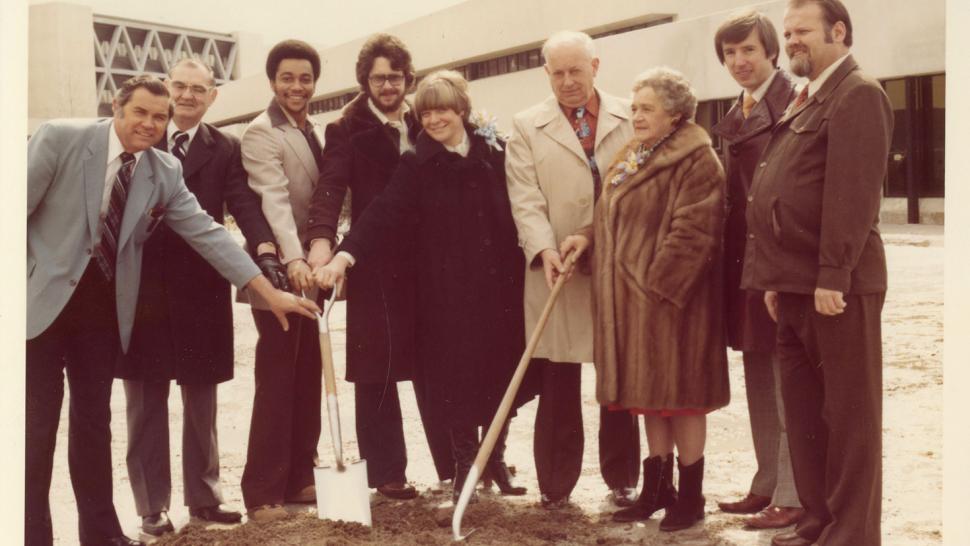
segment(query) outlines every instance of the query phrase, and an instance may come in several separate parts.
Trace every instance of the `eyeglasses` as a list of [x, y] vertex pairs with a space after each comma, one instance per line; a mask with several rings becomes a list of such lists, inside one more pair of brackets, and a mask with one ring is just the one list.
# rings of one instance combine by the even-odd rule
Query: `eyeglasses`
[[368, 82], [375, 87], [382, 87], [385, 82], [389, 82], [392, 86], [399, 86], [405, 81], [405, 77], [400, 74], [390, 74], [388, 75], [372, 75], [368, 77]]
[[209, 92], [213, 88], [199, 85], [193, 85], [189, 86], [182, 82], [174, 81], [170, 83], [173, 90], [174, 91], [181, 94], [188, 92], [196, 96], [202, 96]]

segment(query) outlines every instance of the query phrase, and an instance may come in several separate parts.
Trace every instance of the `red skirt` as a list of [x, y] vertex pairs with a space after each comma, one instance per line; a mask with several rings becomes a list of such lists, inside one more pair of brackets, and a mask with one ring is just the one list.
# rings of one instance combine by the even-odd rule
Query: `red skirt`
[[660, 417], [671, 417], [688, 416], [705, 415], [715, 410], [704, 408], [688, 408], [666, 409], [627, 408], [622, 407], [616, 404], [611, 404], [606, 407], [611, 411], [627, 411], [634, 415], [640, 415]]

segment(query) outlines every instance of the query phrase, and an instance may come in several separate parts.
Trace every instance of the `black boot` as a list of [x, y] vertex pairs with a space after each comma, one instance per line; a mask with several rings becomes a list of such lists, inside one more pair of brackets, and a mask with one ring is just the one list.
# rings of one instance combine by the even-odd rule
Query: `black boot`
[[[457, 502], [468, 476], [478, 450], [477, 427], [453, 428], [451, 432], [452, 449], [455, 461], [455, 476], [453, 482], [453, 503]], [[473, 492], [469, 503], [477, 502], [477, 494]]]
[[698, 461], [688, 466], [683, 466], [678, 459], [679, 487], [679, 493], [677, 501], [672, 508], [667, 510], [665, 516], [661, 521], [659, 527], [661, 531], [675, 531], [688, 528], [704, 518], [705, 499], [702, 493], [704, 466], [704, 459], [702, 456]]
[[526, 494], [527, 490], [526, 487], [516, 486], [511, 482], [515, 472], [507, 466], [505, 462], [504, 455], [506, 448], [506, 442], [508, 434], [509, 421], [507, 421], [499, 434], [483, 475], [483, 480], [487, 487], [491, 487], [489, 482], [493, 481], [498, 487], [502, 495], [519, 496]]
[[668, 454], [664, 459], [659, 455], [643, 460], [643, 485], [638, 500], [631, 506], [613, 513], [613, 520], [617, 522], [627, 522], [647, 520], [658, 510], [672, 507], [677, 500], [677, 493], [672, 484], [673, 462], [673, 454]]

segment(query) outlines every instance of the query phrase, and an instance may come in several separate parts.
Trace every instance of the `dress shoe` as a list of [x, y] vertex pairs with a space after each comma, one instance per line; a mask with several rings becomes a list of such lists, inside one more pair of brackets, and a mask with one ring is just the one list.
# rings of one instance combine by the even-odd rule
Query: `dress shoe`
[[541, 494], [540, 504], [543, 509], [552, 511], [559, 510], [566, 507], [569, 502], [569, 494], [558, 498], [554, 498], [546, 494]]
[[418, 493], [414, 487], [405, 482], [391, 482], [378, 487], [377, 486], [377, 491], [385, 497], [402, 500], [409, 500], [417, 497]]
[[609, 500], [617, 507], [628, 507], [633, 505], [636, 501], [638, 497], [637, 494], [636, 489], [631, 487], [619, 487], [611, 489], [609, 496]]
[[498, 486], [499, 490], [502, 495], [515, 496], [525, 495], [527, 492], [527, 488], [520, 486], [516, 486], [512, 481], [516, 473], [515, 468], [507, 465], [502, 461], [489, 461], [486, 467], [486, 473], [488, 480]]
[[190, 516], [199, 519], [212, 522], [228, 524], [239, 523], [242, 518], [242, 514], [237, 511], [223, 509], [220, 505], [195, 508], [189, 508]]
[[135, 540], [127, 537], [127, 536], [122, 535], [120, 536], [112, 537], [106, 540], [105, 544], [108, 546], [145, 546], [145, 543], [139, 540]]
[[250, 522], [266, 523], [278, 520], [287, 516], [287, 512], [280, 504], [268, 504], [252, 508], [248, 510], [248, 517]]
[[756, 495], [750, 492], [745, 498], [735, 502], [719, 502], [718, 506], [722, 512], [740, 514], [756, 514], [769, 506], [771, 502], [771, 498], [766, 496]]
[[798, 523], [805, 513], [804, 509], [797, 507], [782, 507], [771, 505], [758, 513], [745, 519], [745, 525], [749, 527], [760, 529], [773, 529], [786, 527]]
[[[174, 532], [174, 527], [165, 511], [156, 514], [151, 514], [142, 518], [142, 531], [149, 535], [159, 537], [166, 533]], [[124, 536], [115, 538], [125, 538]]]
[[810, 546], [816, 543], [812, 540], [807, 539], [801, 536], [795, 531], [777, 534], [772, 537], [771, 544], [773, 546]]
[[315, 485], [308, 485], [295, 494], [286, 497], [285, 501], [289, 503], [308, 504], [315, 503], [316, 501]]

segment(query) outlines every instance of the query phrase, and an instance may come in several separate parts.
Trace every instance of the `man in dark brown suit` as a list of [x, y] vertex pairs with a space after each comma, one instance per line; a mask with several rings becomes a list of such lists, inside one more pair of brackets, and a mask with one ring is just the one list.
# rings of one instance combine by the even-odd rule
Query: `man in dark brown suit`
[[738, 501], [717, 503], [721, 510], [729, 513], [756, 514], [745, 520], [746, 526], [756, 528], [775, 528], [786, 527], [798, 521], [803, 513], [793, 480], [787, 437], [784, 425], [784, 411], [777, 379], [777, 359], [775, 353], [776, 327], [764, 305], [763, 292], [740, 289], [747, 227], [745, 222], [746, 200], [758, 161], [775, 125], [795, 96], [794, 85], [788, 74], [777, 66], [779, 51], [777, 31], [768, 16], [754, 11], [747, 11], [731, 17], [720, 26], [714, 38], [716, 55], [743, 90], [731, 110], [711, 130], [725, 141], [724, 163], [727, 176], [727, 194], [728, 208], [725, 230], [725, 310], [729, 346], [742, 353], [747, 400], [757, 469], [747, 495]]
[[747, 212], [748, 232], [742, 287], [766, 291], [765, 302], [778, 324], [778, 351], [782, 387], [795, 481], [806, 514], [794, 531], [774, 536], [771, 544], [778, 546], [821, 544], [879, 545], [882, 491], [881, 406], [882, 395], [881, 314], [887, 283], [885, 255], [878, 229], [879, 209], [893, 122], [889, 100], [877, 81], [863, 75], [848, 50], [852, 43], [852, 26], [846, 7], [837, 0], [791, 0], [784, 19], [786, 47], [793, 73], [810, 80], [776, 126], [754, 175]]

